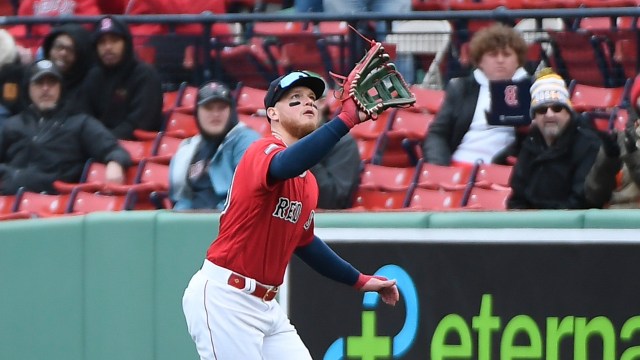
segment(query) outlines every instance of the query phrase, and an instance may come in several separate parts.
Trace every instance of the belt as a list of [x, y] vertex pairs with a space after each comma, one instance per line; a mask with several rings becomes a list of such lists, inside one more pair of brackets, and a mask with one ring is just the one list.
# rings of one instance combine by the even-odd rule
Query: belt
[[[269, 287], [256, 283], [255, 284], [255, 290], [247, 293], [262, 299], [264, 301], [270, 301], [274, 299], [278, 292], [279, 288], [277, 287]], [[228, 283], [229, 285], [241, 290], [244, 290], [248, 279], [243, 276], [238, 274], [233, 273], [229, 276]]]
[[205, 260], [201, 270], [207, 278], [213, 279], [220, 282], [225, 282], [229, 285], [242, 291], [247, 294], [249, 294], [259, 298], [266, 302], [274, 299], [278, 292], [279, 287], [275, 286], [268, 286], [261, 284], [255, 280], [233, 272], [230, 270], [215, 264], [208, 260]]

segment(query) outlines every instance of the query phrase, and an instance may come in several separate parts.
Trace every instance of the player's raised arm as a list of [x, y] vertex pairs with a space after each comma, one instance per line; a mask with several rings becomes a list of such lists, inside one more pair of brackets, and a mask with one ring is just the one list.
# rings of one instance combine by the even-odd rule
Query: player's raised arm
[[313, 241], [307, 245], [296, 249], [295, 254], [308, 265], [320, 274], [333, 280], [353, 287], [362, 291], [369, 291], [378, 292], [385, 303], [393, 306], [399, 299], [399, 293], [396, 284], [396, 280], [389, 280], [383, 277], [363, 274], [356, 269], [349, 263], [336, 254], [329, 246], [315, 235]]

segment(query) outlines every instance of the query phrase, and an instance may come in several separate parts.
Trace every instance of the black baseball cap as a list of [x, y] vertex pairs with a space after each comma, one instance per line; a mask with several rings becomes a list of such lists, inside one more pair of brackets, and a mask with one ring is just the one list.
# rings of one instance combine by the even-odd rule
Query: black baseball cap
[[197, 105], [199, 106], [215, 100], [222, 101], [231, 104], [232, 100], [230, 91], [228, 87], [221, 83], [213, 81], [215, 82], [209, 82], [200, 87], [198, 91], [197, 98]]
[[313, 91], [317, 99], [321, 98], [325, 89], [325, 83], [323, 79], [314, 73], [306, 71], [295, 71], [285, 75], [281, 76], [271, 82], [264, 100], [265, 109], [275, 106], [275, 105], [289, 89], [298, 86], [303, 86], [307, 87]]
[[94, 34], [95, 40], [99, 39], [102, 35], [107, 34], [113, 34], [119, 36], [123, 38], [127, 38], [129, 31], [124, 23], [118, 19], [110, 16], [107, 16], [100, 19], [96, 27]]
[[46, 76], [51, 76], [55, 78], [60, 81], [62, 80], [62, 76], [60, 72], [55, 65], [49, 60], [39, 60], [30, 66], [28, 74], [29, 78], [29, 82], [33, 82], [38, 80]]

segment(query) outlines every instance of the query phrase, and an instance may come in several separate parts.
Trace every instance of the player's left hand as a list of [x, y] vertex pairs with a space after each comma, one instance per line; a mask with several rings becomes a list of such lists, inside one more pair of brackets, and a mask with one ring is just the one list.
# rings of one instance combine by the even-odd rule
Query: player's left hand
[[384, 303], [389, 305], [394, 306], [399, 299], [399, 292], [396, 284], [397, 280], [388, 280], [387, 278], [379, 276], [361, 275], [362, 276], [368, 278], [360, 288], [360, 290], [365, 292], [370, 291], [378, 292], [381, 298]]

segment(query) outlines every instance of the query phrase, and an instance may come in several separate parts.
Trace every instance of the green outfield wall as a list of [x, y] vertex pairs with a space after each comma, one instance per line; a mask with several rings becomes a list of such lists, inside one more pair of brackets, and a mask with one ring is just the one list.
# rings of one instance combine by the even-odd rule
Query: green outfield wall
[[[39, 359], [92, 360], [135, 359], [196, 359], [197, 355], [186, 330], [181, 309], [181, 295], [190, 277], [201, 265], [207, 247], [217, 233], [218, 214], [159, 211], [95, 213], [85, 216], [1, 222], [0, 228], [0, 358], [24, 360]], [[609, 234], [621, 233], [626, 242], [634, 243], [635, 232], [628, 230], [640, 228], [640, 210], [588, 210], [584, 211], [565, 211], [436, 213], [404, 212], [378, 213], [319, 213], [316, 218], [317, 232], [336, 238], [335, 234], [348, 233], [351, 240], [367, 241], [383, 231], [391, 234], [398, 229], [399, 238], [429, 236], [430, 232], [448, 234], [448, 230], [461, 231], [450, 240], [476, 230], [490, 238], [492, 234], [485, 229], [525, 229], [527, 234], [537, 233], [535, 229], [580, 231], [572, 235], [600, 233], [607, 228]], [[446, 241], [451, 235], [443, 235]]]

